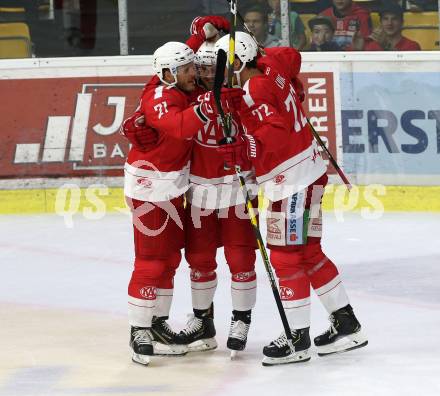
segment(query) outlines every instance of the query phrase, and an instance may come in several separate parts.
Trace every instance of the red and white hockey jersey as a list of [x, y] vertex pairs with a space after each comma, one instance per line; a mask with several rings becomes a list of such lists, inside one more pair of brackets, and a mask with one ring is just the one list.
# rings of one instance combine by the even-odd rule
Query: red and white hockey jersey
[[197, 115], [191, 105], [192, 97], [177, 88], [160, 85], [155, 85], [154, 79], [152, 84], [148, 84], [144, 90], [140, 106], [147, 124], [155, 129], [159, 134], [158, 145], [149, 152], [142, 152], [132, 148], [129, 153], [125, 168], [125, 182], [124, 191], [126, 196], [139, 200], [153, 202], [166, 201], [179, 196], [186, 192], [189, 187], [189, 176], [191, 149], [193, 144], [192, 139], [196, 132], [205, 124]]
[[[216, 122], [207, 122], [194, 138], [194, 142], [190, 170], [190, 188], [188, 192], [188, 199], [191, 204], [197, 207], [208, 209], [221, 209], [241, 204], [245, 202], [243, 194], [240, 189], [240, 184], [238, 178], [234, 169], [225, 170], [223, 156], [217, 152], [218, 141], [224, 137], [223, 128], [219, 117]], [[250, 167], [246, 169], [242, 169], [242, 174], [247, 182], [248, 189], [255, 185], [255, 178], [253, 170]], [[240, 122], [238, 114], [234, 114], [232, 125], [232, 136], [243, 133], [243, 129]]]
[[[265, 59], [261, 58], [259, 62], [260, 66], [263, 70], [263, 74], [251, 77], [244, 85], [245, 94], [243, 98], [245, 103], [240, 112], [240, 117], [247, 134], [253, 135], [260, 145], [260, 151], [254, 165], [258, 184], [264, 188], [265, 196], [274, 202], [287, 197], [305, 188], [311, 184], [326, 172], [326, 166], [319, 152], [317, 145], [309, 128], [305, 114], [294, 88], [290, 82], [295, 70], [292, 66], [292, 62], [275, 62], [270, 60], [270, 55]], [[277, 65], [277, 69], [268, 65]]]

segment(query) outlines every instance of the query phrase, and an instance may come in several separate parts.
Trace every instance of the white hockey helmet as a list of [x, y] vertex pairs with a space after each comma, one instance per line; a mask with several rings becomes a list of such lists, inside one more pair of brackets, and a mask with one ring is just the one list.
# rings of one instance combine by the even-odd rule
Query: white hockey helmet
[[195, 57], [195, 61], [196, 65], [201, 65], [210, 66], [215, 65], [216, 61], [215, 43], [211, 42], [205, 41], [200, 47], [196, 53]]
[[[235, 73], [240, 73], [244, 68], [246, 63], [251, 61], [256, 58], [258, 53], [258, 49], [257, 45], [252, 37], [247, 33], [241, 31], [237, 31], [235, 35], [235, 55], [243, 64], [240, 70]], [[219, 49], [223, 49], [226, 53], [229, 59], [229, 38], [230, 38], [229, 34], [222, 37], [216, 42], [215, 47], [215, 55], [216, 57]]]
[[[194, 51], [184, 43], [170, 41], [155, 50], [153, 56], [153, 68], [158, 77], [164, 84], [172, 86], [177, 83], [177, 68], [194, 61]], [[169, 69], [174, 78], [174, 83], [165, 82], [163, 74], [163, 69]]]

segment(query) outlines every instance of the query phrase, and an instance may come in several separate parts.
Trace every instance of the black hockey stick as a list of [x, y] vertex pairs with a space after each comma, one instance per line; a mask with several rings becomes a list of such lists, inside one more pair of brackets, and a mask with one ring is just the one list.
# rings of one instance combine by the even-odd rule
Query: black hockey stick
[[341, 168], [339, 166], [334, 158], [319, 135], [316, 131], [309, 119], [307, 117], [307, 121], [310, 127], [312, 133], [319, 144], [326, 153], [330, 162], [333, 166], [340, 177], [346, 186], [348, 190], [351, 190], [352, 186], [348, 179], [345, 175]]
[[[314, 137], [323, 150], [327, 155], [330, 162], [333, 166], [343, 182], [346, 186], [349, 191], [352, 187], [352, 186], [348, 179], [342, 170], [339, 166], [334, 158], [316, 131], [308, 118], [307, 117], [307, 121], [310, 127], [312, 133]], [[246, 24], [243, 17], [237, 9], [236, 15], [240, 21], [243, 25], [246, 31], [252, 38], [256, 44], [258, 48], [261, 55], [265, 55], [264, 49], [258, 41], [254, 34], [250, 30]], [[230, 3], [231, 3], [231, 0], [226, 0]]]
[[[246, 186], [245, 180], [238, 165], [236, 165], [235, 169], [244, 196], [249, 218], [253, 228], [258, 246], [274, 296], [278, 310], [291, 351], [294, 352], [293, 339], [285, 312], [283, 307], [275, 278], [272, 269], [268, 254], [260, 232], [256, 216], [248, 190]], [[217, 57], [217, 61], [213, 92], [218, 111], [223, 119], [225, 119], [225, 115], [221, 105], [220, 95], [223, 83], [227, 54], [221, 49], [219, 49]], [[231, 131], [229, 126], [223, 122], [223, 126], [226, 137], [224, 140], [224, 144], [232, 143], [235, 139], [231, 135]]]
[[221, 98], [220, 100], [221, 93], [221, 89], [224, 83], [225, 75], [224, 76], [226, 66], [227, 58], [226, 52], [220, 49], [217, 56], [214, 83], [214, 87], [213, 92], [216, 105], [222, 121], [225, 138], [225, 143], [232, 143], [231, 130], [230, 118], [225, 114], [221, 104]]

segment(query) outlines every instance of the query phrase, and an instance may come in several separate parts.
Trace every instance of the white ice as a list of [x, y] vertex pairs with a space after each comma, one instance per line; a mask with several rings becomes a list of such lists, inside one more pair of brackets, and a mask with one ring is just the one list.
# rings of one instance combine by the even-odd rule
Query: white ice
[[[126, 292], [132, 264], [132, 240], [130, 218], [121, 214], [110, 214], [99, 220], [88, 220], [79, 215], [74, 217], [73, 229], [66, 227], [61, 216], [0, 216], [0, 396], [97, 395], [115, 395], [122, 396], [151, 394], [166, 395], [299, 395], [369, 396], [382, 395], [440, 396], [440, 249], [439, 236], [440, 214], [397, 213], [386, 214], [377, 220], [363, 219], [359, 213], [345, 215], [345, 222], [337, 222], [332, 213], [326, 213], [324, 221], [325, 233], [323, 241], [326, 252], [338, 265], [356, 313], [369, 339], [369, 346], [348, 353], [321, 358], [313, 351], [312, 360], [307, 363], [272, 367], [261, 367], [262, 347], [280, 333], [281, 325], [262, 262], [258, 260], [258, 296], [247, 349], [231, 362], [225, 345], [230, 317], [229, 275], [221, 251], [218, 255], [219, 286], [214, 300], [219, 347], [216, 351], [171, 358], [154, 357], [148, 368], [131, 363], [128, 345], [127, 302]], [[189, 274], [186, 263], [182, 262], [175, 281], [176, 288], [171, 322], [175, 329], [182, 328], [190, 311]], [[316, 335], [328, 327], [327, 314], [314, 297], [311, 334]]]

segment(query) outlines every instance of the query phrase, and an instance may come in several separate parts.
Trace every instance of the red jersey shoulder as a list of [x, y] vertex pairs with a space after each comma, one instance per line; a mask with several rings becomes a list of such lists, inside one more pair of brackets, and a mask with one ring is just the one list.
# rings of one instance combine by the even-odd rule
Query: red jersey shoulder
[[189, 105], [190, 101], [189, 97], [179, 90], [173, 87], [161, 85], [145, 91], [142, 101], [143, 105], [143, 109], [148, 112], [153, 110], [160, 113], [160, 104], [162, 107], [163, 112], [167, 112], [168, 108], [172, 106], [177, 106], [183, 109]]
[[402, 38], [396, 46], [396, 49], [406, 51], [420, 51], [421, 49], [420, 44], [415, 41], [409, 39], [405, 37], [402, 37]]
[[[355, 4], [353, 4], [351, 8], [349, 13], [344, 17], [340, 17], [339, 19], [345, 18], [349, 18], [355, 16], [364, 16], [369, 17], [370, 14], [369, 10], [359, 5]], [[333, 7], [329, 7], [321, 12], [320, 15], [328, 16], [334, 18], [339, 18], [335, 15]]]
[[275, 86], [273, 79], [273, 75], [275, 74], [279, 75], [279, 73], [269, 67], [267, 67], [262, 75], [255, 76], [248, 80], [244, 87], [245, 93], [243, 97], [244, 102], [246, 103], [247, 107], [252, 107], [255, 103], [255, 99], [257, 102], [264, 101], [271, 101], [272, 97], [276, 95]]
[[368, 18], [370, 17], [370, 13], [369, 10], [357, 4], [353, 4], [352, 7], [350, 14], [352, 15], [359, 16], [364, 18]]
[[258, 63], [259, 69], [263, 71], [267, 67], [275, 68], [281, 73], [286, 75], [290, 79], [295, 78], [298, 74], [300, 70], [301, 64], [301, 55], [296, 49], [289, 47], [276, 47], [272, 48], [265, 48], [266, 56], [259, 58]]
[[385, 50], [381, 47], [379, 43], [371, 39], [367, 40], [364, 46], [364, 50], [367, 51], [383, 51]]
[[[396, 50], [405, 51], [418, 51], [421, 49], [419, 44], [416, 42], [412, 40], [402, 37], [403, 38], [399, 41], [395, 47]], [[367, 41], [364, 47], [364, 50], [369, 51], [385, 51], [385, 50], [378, 42], [371, 40]]]
[[333, 11], [333, 7], [329, 7], [329, 8], [323, 10], [320, 14], [320, 15], [327, 16], [332, 18], [336, 18], [336, 16], [335, 16]]

